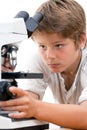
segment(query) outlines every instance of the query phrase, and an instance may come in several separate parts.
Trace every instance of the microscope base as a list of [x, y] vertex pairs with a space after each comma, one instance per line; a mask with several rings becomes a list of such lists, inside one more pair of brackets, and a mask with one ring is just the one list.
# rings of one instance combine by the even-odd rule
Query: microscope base
[[43, 130], [48, 129], [48, 124], [43, 124], [45, 125], [42, 125], [38, 126], [40, 125], [28, 127], [21, 128], [17, 128], [7, 129], [0, 129], [1, 130]]
[[14, 119], [10, 118], [6, 115], [2, 115], [4, 116], [0, 115], [0, 130], [44, 130], [49, 128], [49, 124], [47, 122], [38, 120], [34, 118], [24, 119]]

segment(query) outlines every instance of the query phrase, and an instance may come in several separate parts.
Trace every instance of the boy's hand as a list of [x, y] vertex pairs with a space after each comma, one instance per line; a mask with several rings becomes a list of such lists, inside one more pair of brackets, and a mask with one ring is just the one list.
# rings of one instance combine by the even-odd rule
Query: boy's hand
[[35, 115], [35, 107], [38, 105], [36, 105], [38, 101], [39, 100], [37, 100], [32, 96], [31, 95], [28, 91], [23, 90], [19, 88], [14, 87], [10, 87], [9, 89], [11, 93], [16, 94], [17, 96], [17, 98], [5, 101], [1, 101], [0, 103], [0, 107], [2, 110], [11, 111], [17, 111], [16, 113], [14, 112], [9, 113], [9, 116], [12, 118], [27, 118], [34, 117]]
[[1, 66], [2, 73], [3, 72], [10, 72], [14, 71], [15, 67], [16, 66], [11, 66], [10, 63], [10, 58], [9, 57], [5, 59], [5, 61], [4, 65]]

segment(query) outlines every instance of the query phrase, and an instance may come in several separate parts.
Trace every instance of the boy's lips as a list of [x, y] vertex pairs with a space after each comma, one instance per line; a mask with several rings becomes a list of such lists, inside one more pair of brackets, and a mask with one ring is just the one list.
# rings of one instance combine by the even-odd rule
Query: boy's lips
[[49, 67], [54, 68], [60, 66], [60, 64], [56, 63], [51, 63], [53, 64], [48, 64]]

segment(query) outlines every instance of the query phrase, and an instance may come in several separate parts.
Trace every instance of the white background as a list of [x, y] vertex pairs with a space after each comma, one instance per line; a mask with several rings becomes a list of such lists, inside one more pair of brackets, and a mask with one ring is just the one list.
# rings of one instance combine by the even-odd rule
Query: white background
[[[13, 18], [18, 12], [24, 10], [22, 11], [27, 11], [31, 17], [33, 15], [35, 11], [38, 7], [39, 5], [45, 1], [47, 0], [0, 0], [0, 21], [1, 21]], [[27, 63], [27, 58], [25, 57], [29, 57], [32, 58], [32, 55], [30, 55], [34, 53], [33, 52], [37, 51], [37, 48], [35, 43], [29, 39], [24, 41], [23, 41], [21, 45], [20, 50], [18, 54], [18, 65], [19, 63], [21, 68], [22, 67], [26, 65]], [[87, 17], [87, 0], [76, 0], [77, 2], [81, 4], [85, 11]], [[49, 93], [48, 96], [49, 98]]]
[[[45, 1], [47, 0], [0, 0], [0, 21], [1, 21], [13, 18], [18, 12], [24, 10], [22, 11], [27, 11], [31, 17], [33, 15], [35, 11], [38, 7], [39, 5]], [[21, 45], [20, 50], [18, 54], [18, 65], [19, 63], [21, 68], [22, 67], [26, 65], [27, 63], [27, 58], [25, 57], [29, 57], [32, 58], [31, 54], [37, 50], [36, 44], [32, 42], [29, 38], [28, 40], [23, 41]], [[85, 11], [87, 17], [87, 0], [76, 0], [77, 2], [81, 4]], [[49, 94], [47, 94], [48, 96], [48, 100], [49, 98]]]
[[[47, 0], [0, 0], [0, 20], [3, 19], [14, 17], [17, 12], [23, 10], [28, 11], [30, 15], [34, 13], [34, 12], [40, 4], [44, 2], [45, 1]], [[81, 4], [86, 12], [87, 12], [87, 0], [76, 0], [77, 2]]]
[[[35, 11], [42, 2], [43, 2], [47, 0], [0, 0], [0, 21], [2, 21], [6, 19], [6, 20], [14, 17], [18, 12], [24, 10], [22, 11], [27, 11], [31, 17], [33, 15]], [[25, 57], [29, 56], [32, 57], [31, 54], [37, 50], [35, 44], [36, 43], [34, 43], [29, 39], [27, 40], [25, 40], [21, 46], [20, 51], [18, 52], [21, 52], [17, 54], [19, 54], [18, 60], [19, 58], [18, 62], [20, 65], [21, 66], [22, 66], [27, 63], [27, 61]], [[87, 15], [87, 0], [75, 0], [77, 1], [81, 4], [84, 9], [86, 13], [86, 17]], [[51, 93], [48, 89], [48, 91], [46, 91], [45, 101], [48, 97], [48, 101], [47, 99], [48, 102], [53, 102], [53, 98], [49, 95], [51, 95]], [[52, 126], [50, 127], [54, 127], [56, 126]]]
[[[0, 21], [2, 21], [6, 19], [6, 20], [9, 19], [13, 18], [18, 12], [24, 10], [28, 12], [30, 16], [32, 16], [37, 8], [38, 8], [39, 5], [45, 1], [47, 0], [0, 0]], [[21, 54], [25, 53], [25, 55], [28, 51], [30, 53], [35, 51], [36, 49], [36, 47], [34, 43], [32, 43], [32, 42], [30, 39], [23, 42], [25, 43], [23, 47], [23, 53]], [[87, 16], [87, 0], [76, 0], [77, 2], [81, 4], [84, 9], [86, 13]]]
[[[6, 20], [9, 19], [13, 18], [18, 12], [24, 10], [28, 12], [30, 16], [32, 16], [37, 8], [38, 8], [39, 5], [45, 1], [47, 0], [0, 0], [0, 21], [2, 21], [6, 19]], [[30, 55], [30, 54], [36, 51], [36, 47], [34, 43], [29, 39], [23, 42], [25, 44], [22, 44], [22, 48], [19, 50], [21, 50], [20, 53], [21, 54], [25, 57], [25, 55], [31, 56]], [[87, 16], [87, 0], [76, 0], [77, 2], [81, 4], [84, 9], [86, 13]], [[22, 65], [23, 59], [23, 56], [22, 58], [22, 60], [20, 60], [20, 61], [20, 65]], [[18, 58], [21, 59], [21, 58], [20, 57]]]

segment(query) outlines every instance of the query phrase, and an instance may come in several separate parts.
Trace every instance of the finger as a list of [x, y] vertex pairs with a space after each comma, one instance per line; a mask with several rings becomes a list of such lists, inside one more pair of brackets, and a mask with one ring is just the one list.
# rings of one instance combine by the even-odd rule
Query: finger
[[5, 107], [9, 107], [22, 105], [27, 104], [27, 101], [28, 99], [24, 97], [18, 97], [20, 98], [10, 99], [12, 100], [2, 101], [0, 102], [0, 106], [1, 108]]
[[14, 71], [16, 66], [11, 66], [11, 70]]
[[27, 92], [19, 88], [15, 87], [11, 87], [9, 88], [10, 92], [14, 95], [17, 95], [17, 98], [8, 100], [6, 101], [1, 101], [0, 103], [0, 107], [4, 107], [9, 106], [7, 107], [12, 106], [17, 106], [15, 105], [19, 106], [17, 105], [23, 105], [28, 103], [29, 101], [29, 100], [26, 95], [27, 95]]
[[20, 88], [16, 87], [10, 87], [9, 90], [10, 92], [17, 95], [17, 97], [20, 97], [25, 95], [26, 93], [26, 91]]
[[4, 66], [8, 68], [11, 68], [10, 61], [11, 60], [7, 60], [9, 58], [6, 58], [6, 59]]
[[2, 101], [0, 102], [0, 106], [3, 110], [7, 109], [11, 110], [12, 108], [12, 106], [18, 106], [22, 104], [23, 104], [22, 100], [18, 99], [12, 99], [14, 100]]
[[20, 111], [18, 112], [28, 111], [30, 109], [26, 106], [28, 105], [22, 105], [18, 106], [14, 106], [8, 107], [3, 107], [2, 110], [7, 111]]
[[3, 72], [12, 72], [12, 70], [8, 68], [4, 67], [6, 66], [1, 66], [2, 73]]
[[23, 118], [27, 118], [27, 114], [24, 112], [19, 112], [17, 113], [9, 113], [8, 116], [12, 118], [20, 119]]
[[12, 100], [2, 101], [0, 102], [0, 106], [3, 110], [4, 107], [9, 107], [13, 106], [20, 105], [21, 101], [20, 103], [20, 99], [14, 99]]

